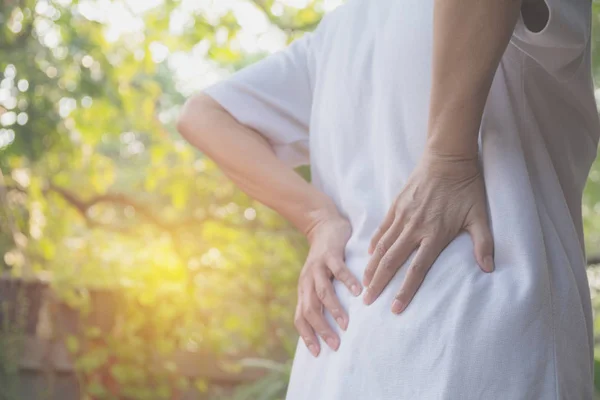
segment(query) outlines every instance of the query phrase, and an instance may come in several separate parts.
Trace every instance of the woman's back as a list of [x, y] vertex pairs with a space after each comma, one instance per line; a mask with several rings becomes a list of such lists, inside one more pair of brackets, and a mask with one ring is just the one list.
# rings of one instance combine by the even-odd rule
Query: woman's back
[[[351, 320], [346, 332], [340, 332], [341, 345], [336, 353], [325, 346], [317, 359], [299, 342], [287, 400], [406, 399], [589, 399], [592, 395], [592, 317], [585, 269], [581, 215], [581, 193], [598, 145], [598, 122], [589, 67], [589, 1], [548, 1], [551, 19], [542, 33], [528, 32], [521, 17], [492, 83], [480, 130], [480, 149], [494, 239], [496, 272], [487, 275], [477, 268], [472, 242], [466, 233], [460, 234], [439, 256], [410, 305], [400, 316], [390, 313], [390, 305], [407, 272], [403, 267], [373, 305], [367, 306], [335, 280], [336, 291]], [[352, 0], [326, 17], [317, 30], [294, 43], [290, 48], [233, 76], [230, 80], [206, 90], [243, 123], [265, 133], [280, 157], [295, 165], [310, 161], [313, 184], [329, 195], [352, 226], [352, 235], [346, 248], [346, 264], [358, 276], [362, 276], [370, 257], [367, 251], [371, 237], [417, 164], [426, 142], [431, 80], [433, 0]]]

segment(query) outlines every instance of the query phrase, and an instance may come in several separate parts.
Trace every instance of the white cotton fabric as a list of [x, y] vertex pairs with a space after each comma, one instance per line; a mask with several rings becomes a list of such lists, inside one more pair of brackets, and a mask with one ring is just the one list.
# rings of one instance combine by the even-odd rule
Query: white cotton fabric
[[[334, 286], [351, 319], [347, 332], [341, 332], [341, 347], [335, 353], [322, 342], [322, 354], [314, 359], [299, 341], [286, 400], [482, 400], [592, 399], [593, 383], [592, 311], [585, 269], [581, 208], [582, 191], [598, 144], [599, 127], [590, 69], [590, 30], [591, 4], [589, 0], [547, 0], [551, 18], [541, 33], [530, 32], [521, 17], [497, 71], [480, 128], [480, 148], [494, 238], [496, 271], [486, 275], [476, 265], [470, 236], [461, 233], [438, 258], [411, 304], [400, 316], [390, 313], [391, 303], [405, 276], [406, 264], [375, 303], [367, 307], [337, 281]], [[314, 33], [307, 34], [282, 51], [205, 90], [241, 122], [259, 131], [269, 140], [278, 156], [292, 167], [310, 162], [313, 184], [329, 195], [352, 224], [353, 232], [345, 253], [347, 264], [360, 280], [369, 259], [367, 249], [371, 236], [407, 180], [423, 150], [427, 133], [433, 29], [433, 0], [351, 0], [327, 15]], [[339, 331], [329, 314], [328, 321]]]

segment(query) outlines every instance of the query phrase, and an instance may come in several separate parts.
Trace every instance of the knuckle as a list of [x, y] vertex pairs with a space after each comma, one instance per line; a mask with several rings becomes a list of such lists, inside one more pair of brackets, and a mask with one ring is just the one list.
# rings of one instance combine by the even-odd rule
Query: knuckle
[[406, 291], [403, 289], [402, 289], [395, 295], [395, 299], [401, 301], [406, 297]]
[[387, 247], [386, 243], [382, 240], [380, 240], [376, 246], [375, 251], [380, 257], [384, 257], [387, 251]]
[[306, 304], [303, 308], [303, 316], [307, 319], [313, 319], [318, 315], [320, 311], [320, 307], [318, 306], [313, 302], [314, 303]]
[[301, 331], [305, 329], [306, 325], [306, 320], [303, 315], [302, 310], [299, 309], [295, 314], [294, 319], [294, 325], [298, 331]]
[[332, 262], [330, 263], [329, 264], [329, 268], [332, 273], [337, 277], [338, 277], [345, 273], [345, 268], [344, 268], [342, 263], [340, 262]]
[[423, 264], [418, 262], [416, 263], [411, 264], [410, 269], [412, 274], [416, 274], [417, 276], [421, 276], [425, 274], [426, 270], [426, 266]]
[[309, 337], [307, 336], [303, 336], [303, 340], [306, 346], [309, 346], [313, 344], [313, 340]]
[[304, 307], [303, 310], [303, 314], [304, 318], [310, 321], [312, 319], [313, 319], [316, 314], [315, 310], [309, 307]]
[[407, 214], [405, 215], [407, 223], [408, 224], [415, 226], [417, 226], [421, 224], [425, 221], [426, 217], [425, 213], [420, 209], [416, 209], [409, 215]]
[[319, 300], [323, 301], [327, 296], [327, 289], [324, 287], [317, 287], [315, 290], [317, 296]]
[[345, 268], [341, 268], [340, 270], [336, 271], [336, 278], [341, 281], [345, 282], [350, 279], [350, 275], [349, 271]]
[[377, 282], [375, 282], [368, 286], [367, 290], [370, 296], [375, 297], [377, 297], [379, 294], [379, 288], [380, 284]]
[[342, 273], [341, 275], [340, 273], [337, 279], [345, 284], [349, 287], [354, 283], [354, 280], [352, 276], [348, 273]]
[[330, 338], [334, 338], [337, 336], [333, 330], [331, 329], [329, 325], [325, 323], [319, 330], [319, 335], [323, 337], [325, 339]]
[[394, 263], [392, 259], [393, 258], [388, 255], [387, 255], [383, 257], [380, 263], [380, 268], [386, 271], [392, 271], [394, 268]]
[[405, 225], [403, 232], [404, 235], [407, 239], [412, 240], [417, 236], [418, 230], [418, 220], [417, 218], [413, 218], [410, 222]]
[[[434, 250], [436, 246], [433, 245], [434, 242], [432, 236], [428, 235], [424, 235], [420, 238], [419, 242], [414, 245], [417, 247], [416, 251], [427, 249], [424, 251], [434, 251]], [[418, 259], [416, 256], [413, 262], [415, 263], [419, 263]]]

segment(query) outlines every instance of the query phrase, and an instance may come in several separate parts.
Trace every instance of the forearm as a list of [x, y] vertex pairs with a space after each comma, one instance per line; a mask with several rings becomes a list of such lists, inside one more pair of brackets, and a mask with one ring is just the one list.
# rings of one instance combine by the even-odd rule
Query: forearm
[[478, 134], [484, 108], [494, 75], [514, 29], [520, 12], [521, 0], [435, 0], [432, 81], [428, 134], [428, 149], [442, 156], [465, 158], [474, 158], [478, 151]]
[[260, 134], [238, 122], [216, 102], [206, 95], [200, 95], [187, 102], [178, 123], [178, 130], [187, 140], [215, 162], [234, 183], [248, 195], [278, 212], [287, 219], [306, 235], [310, 236], [311, 228], [324, 219], [337, 213], [337, 209], [329, 197], [304, 180], [303, 178], [277, 158], [269, 144]]

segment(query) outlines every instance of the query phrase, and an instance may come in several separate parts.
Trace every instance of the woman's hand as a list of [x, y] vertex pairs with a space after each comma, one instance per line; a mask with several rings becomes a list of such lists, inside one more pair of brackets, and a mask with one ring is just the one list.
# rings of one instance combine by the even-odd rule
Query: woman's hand
[[372, 239], [369, 251], [372, 256], [364, 274], [363, 282], [367, 288], [364, 298], [365, 304], [371, 304], [381, 293], [399, 269], [416, 249], [416, 253], [406, 274], [403, 284], [392, 305], [392, 312], [401, 313], [410, 302], [422, 283], [428, 271], [443, 249], [463, 230], [469, 231], [474, 243], [475, 258], [483, 271], [490, 272], [494, 271], [493, 252], [493, 241], [488, 222], [485, 188], [477, 157], [470, 158], [448, 157], [440, 156], [427, 150], [424, 156], [390, 209], [385, 219]]
[[346, 313], [339, 302], [332, 283], [333, 278], [343, 282], [353, 295], [358, 296], [361, 292], [361, 286], [358, 280], [350, 271], [345, 264], [344, 259], [345, 247], [351, 235], [351, 225], [345, 218], [337, 215], [324, 218], [311, 229], [307, 235], [310, 245], [310, 249], [307, 259], [300, 275], [298, 290], [298, 301], [295, 316], [295, 325], [300, 335], [311, 353], [316, 357], [320, 351], [319, 342], [316, 335], [321, 336], [326, 343], [335, 351], [340, 345], [340, 338], [329, 325], [323, 313], [323, 307], [330, 312], [342, 330], [346, 330], [349, 321]]

